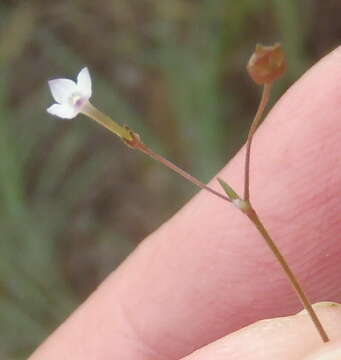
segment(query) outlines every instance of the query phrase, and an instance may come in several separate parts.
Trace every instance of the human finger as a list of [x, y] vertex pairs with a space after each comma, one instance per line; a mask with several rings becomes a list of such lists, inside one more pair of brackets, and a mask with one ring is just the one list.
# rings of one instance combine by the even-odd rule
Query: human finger
[[[260, 319], [288, 314], [300, 309], [299, 302], [278, 265], [256, 231], [244, 216], [231, 206], [202, 191], [174, 217], [146, 239], [121, 267], [107, 279], [69, 320], [65, 322], [31, 359], [67, 359], [71, 350], [73, 359], [114, 358], [126, 359], [178, 358], [230, 332]], [[256, 208], [313, 301], [326, 300], [341, 301], [340, 288], [341, 229], [339, 192], [341, 179], [340, 168], [340, 136], [341, 50], [338, 49], [317, 64], [284, 95], [259, 130], [255, 138], [252, 159], [252, 198]], [[244, 149], [219, 174], [239, 191], [242, 181]]]
[[311, 320], [305, 311], [292, 316], [263, 320], [257, 322], [220, 339], [185, 357], [183, 360], [224, 360], [228, 359], [233, 360], [304, 360], [329, 360], [340, 359], [341, 357], [329, 358], [320, 356], [327, 356], [327, 354], [338, 353], [341, 349], [341, 329], [340, 325], [341, 319], [341, 305], [333, 303], [319, 303], [314, 306], [319, 316], [325, 325], [331, 339], [331, 343], [327, 345], [322, 343], [316, 331], [311, 325]]

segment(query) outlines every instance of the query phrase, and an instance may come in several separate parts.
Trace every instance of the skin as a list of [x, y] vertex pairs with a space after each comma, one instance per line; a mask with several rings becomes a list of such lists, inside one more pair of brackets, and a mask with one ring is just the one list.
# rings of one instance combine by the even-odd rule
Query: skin
[[[317, 355], [321, 356], [322, 350], [329, 353], [335, 349], [328, 345], [322, 345], [317, 333], [311, 325], [311, 321], [307, 314], [300, 313], [292, 316], [260, 321], [210, 344], [184, 358], [184, 360], [208, 360], [212, 359], [217, 360], [251, 360], [255, 359], [260, 360], [266, 359], [287, 360], [295, 360], [308, 359], [321, 359]], [[341, 339], [341, 329], [340, 325], [341, 317], [341, 305], [333, 303], [334, 304], [318, 303], [315, 307], [323, 323], [327, 325], [328, 332], [331, 338], [337, 338]], [[333, 341], [333, 346], [338, 346], [341, 351], [340, 345]], [[339, 351], [338, 360], [341, 359]], [[313, 358], [311, 353], [315, 353]]]
[[[300, 311], [301, 306], [290, 285], [262, 239], [248, 219], [231, 205], [202, 191], [172, 218], [142, 242], [130, 257], [95, 290], [88, 300], [65, 321], [30, 358], [30, 360], [81, 359], [159, 360], [184, 358], [188, 360], [211, 359], [302, 359], [305, 355], [310, 360], [322, 359], [320, 351], [331, 352], [341, 348], [337, 342], [341, 337], [341, 313], [338, 306], [322, 306], [318, 310], [332, 340], [333, 348], [323, 345], [306, 314], [258, 323], [230, 335], [226, 335], [261, 319], [285, 316]], [[340, 201], [341, 175], [340, 153], [341, 139], [341, 50], [339, 47], [311, 69], [280, 99], [255, 135], [251, 168], [251, 198], [257, 211], [294, 270], [312, 301], [341, 301], [341, 241]], [[218, 174], [241, 193], [244, 149]], [[215, 189], [220, 190], [214, 179], [211, 184]]]

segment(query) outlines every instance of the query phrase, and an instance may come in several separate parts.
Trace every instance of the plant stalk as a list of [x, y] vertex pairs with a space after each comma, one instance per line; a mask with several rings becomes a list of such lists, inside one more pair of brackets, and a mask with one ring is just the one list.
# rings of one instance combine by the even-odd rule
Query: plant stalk
[[250, 219], [264, 239], [266, 243], [278, 261], [289, 280], [291, 284], [309, 315], [311, 319], [323, 342], [328, 342], [329, 338], [318, 317], [303, 289], [284, 257], [281, 253], [279, 249], [270, 236], [268, 232], [249, 202], [249, 211], [245, 212], [249, 219]]
[[318, 317], [303, 289], [303, 288], [296, 277], [279, 249], [272, 239], [253, 207], [250, 201], [250, 170], [251, 148], [253, 137], [262, 118], [265, 109], [270, 97], [271, 87], [272, 83], [265, 83], [263, 87], [261, 99], [256, 114], [250, 127], [246, 144], [244, 176], [244, 201], [246, 204], [246, 210], [241, 210], [245, 213], [255, 226], [264, 239], [266, 243], [279, 263], [296, 293], [310, 317], [323, 342], [328, 342], [329, 338]]
[[205, 190], [218, 197], [231, 203], [231, 200], [226, 196], [213, 189], [196, 178], [191, 175], [187, 172], [176, 165], [159, 154], [155, 152], [149, 148], [144, 144], [140, 142], [134, 148], [144, 153], [155, 160], [161, 163], [165, 166], [177, 173], [184, 178], [200, 188]]
[[[244, 188], [244, 203], [247, 205], [246, 210], [242, 210], [255, 226], [262, 236], [270, 249], [280, 264], [306, 310], [310, 316], [323, 342], [328, 342], [329, 338], [310, 302], [304, 292], [302, 287], [295, 276], [279, 249], [272, 239], [252, 206], [250, 202], [250, 161], [251, 147], [253, 136], [258, 126], [270, 96], [271, 84], [265, 84], [263, 90], [260, 104], [255, 117], [251, 125], [247, 140], [246, 148]], [[174, 164], [162, 156], [156, 153], [145, 145], [140, 139], [139, 136], [127, 128], [123, 127], [88, 103], [83, 112], [85, 114], [99, 123], [123, 139], [124, 142], [129, 146], [144, 153], [180, 175], [195, 185], [226, 201], [231, 202], [230, 198], [213, 189]]]
[[271, 83], [264, 84], [261, 98], [260, 103], [255, 116], [251, 125], [248, 135], [246, 145], [245, 163], [244, 174], [244, 200], [249, 202], [250, 196], [250, 168], [251, 148], [253, 137], [258, 126], [260, 122], [266, 106], [268, 102], [270, 97], [271, 87]]

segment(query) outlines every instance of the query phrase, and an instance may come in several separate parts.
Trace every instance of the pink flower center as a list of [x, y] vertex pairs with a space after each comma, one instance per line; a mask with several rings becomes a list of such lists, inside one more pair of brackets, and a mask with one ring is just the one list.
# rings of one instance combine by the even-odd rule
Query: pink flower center
[[78, 93], [73, 93], [70, 99], [70, 101], [71, 105], [79, 110], [84, 104], [86, 101], [87, 100]]

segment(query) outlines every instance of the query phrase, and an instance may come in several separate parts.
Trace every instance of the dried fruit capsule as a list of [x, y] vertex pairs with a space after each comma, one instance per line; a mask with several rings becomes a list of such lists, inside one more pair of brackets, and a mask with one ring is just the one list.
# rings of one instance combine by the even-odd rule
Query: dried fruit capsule
[[263, 84], [270, 83], [274, 81], [283, 75], [286, 69], [286, 64], [285, 55], [281, 43], [277, 43], [272, 46], [265, 46], [257, 44], [255, 51], [252, 55], [249, 61], [247, 66], [247, 70], [252, 79], [258, 84], [262, 85]]

